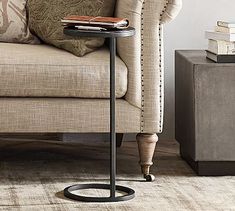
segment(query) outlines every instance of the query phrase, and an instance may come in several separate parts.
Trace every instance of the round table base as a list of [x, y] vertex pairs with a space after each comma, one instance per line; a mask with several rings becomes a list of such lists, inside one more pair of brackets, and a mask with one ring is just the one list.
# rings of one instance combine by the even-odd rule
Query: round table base
[[135, 196], [135, 191], [127, 187], [116, 185], [116, 190], [119, 191], [126, 193], [125, 195], [114, 197], [92, 197], [82, 196], [75, 194], [71, 193], [74, 191], [88, 189], [101, 189], [110, 190], [110, 188], [111, 188], [109, 184], [79, 184], [77, 185], [73, 185], [68, 187], [64, 189], [64, 196], [71, 199], [79, 201], [90, 202], [111, 202], [126, 201], [134, 198]]

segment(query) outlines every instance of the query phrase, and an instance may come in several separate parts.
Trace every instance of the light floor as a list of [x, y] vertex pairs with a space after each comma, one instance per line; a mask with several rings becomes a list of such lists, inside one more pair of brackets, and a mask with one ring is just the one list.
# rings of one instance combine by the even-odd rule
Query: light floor
[[[82, 211], [103, 210], [101, 211], [112, 210], [133, 211], [144, 210], [148, 211], [167, 210], [214, 210], [235, 210], [235, 177], [200, 177], [196, 176], [187, 164], [180, 158], [178, 150], [178, 143], [170, 141], [160, 141], [157, 148], [155, 162], [152, 171], [156, 177], [156, 181], [152, 183], [143, 182], [138, 164], [138, 157], [137, 146], [135, 142], [126, 142], [118, 151], [118, 184], [132, 187], [136, 192], [136, 198], [128, 202], [114, 203], [89, 203], [75, 202], [64, 198], [61, 191], [68, 185], [79, 183], [88, 183], [92, 182], [103, 183], [108, 183], [109, 159], [109, 149], [107, 145], [96, 146], [77, 144], [46, 143], [38, 141], [26, 142], [0, 140], [0, 210], [9, 211], [7, 210], [50, 211], [70, 211], [77, 210]], [[97, 195], [103, 194], [97, 190], [90, 193]]]

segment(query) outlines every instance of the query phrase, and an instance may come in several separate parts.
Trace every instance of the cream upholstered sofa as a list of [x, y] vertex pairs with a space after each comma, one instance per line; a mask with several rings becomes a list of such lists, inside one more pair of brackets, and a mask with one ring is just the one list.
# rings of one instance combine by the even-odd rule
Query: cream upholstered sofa
[[[81, 58], [64, 51], [48, 45], [33, 45], [0, 43], [0, 75], [1, 79], [0, 88], [0, 133], [86, 133], [109, 132], [109, 52], [106, 46]], [[181, 7], [181, 0], [117, 0], [115, 16], [126, 17], [130, 20], [131, 25], [137, 29], [135, 37], [118, 40], [118, 54], [116, 64], [116, 87], [117, 109], [116, 132], [121, 133], [138, 133], [137, 138], [140, 156], [140, 164], [145, 178], [150, 180], [149, 168], [152, 164], [152, 158], [157, 140], [157, 133], [162, 133], [163, 117], [164, 82], [163, 65], [163, 47], [162, 32], [163, 24], [174, 18], [178, 13]]]

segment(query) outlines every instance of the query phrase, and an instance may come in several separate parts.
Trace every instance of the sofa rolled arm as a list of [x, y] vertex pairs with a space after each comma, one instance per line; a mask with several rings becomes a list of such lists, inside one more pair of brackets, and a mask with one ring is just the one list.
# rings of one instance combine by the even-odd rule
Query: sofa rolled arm
[[130, 22], [130, 25], [136, 29], [136, 35], [130, 38], [118, 39], [117, 46], [117, 52], [128, 68], [128, 89], [124, 99], [134, 106], [138, 107], [141, 113], [140, 132], [143, 133], [161, 133], [163, 128], [164, 95], [164, 58], [163, 35], [163, 23], [167, 22], [176, 16], [181, 6], [181, 0], [117, 0], [115, 11], [115, 16], [128, 18]]
[[166, 7], [166, 9], [162, 15], [161, 22], [163, 24], [167, 23], [174, 19], [179, 13], [182, 7], [182, 0], [168, 0]]

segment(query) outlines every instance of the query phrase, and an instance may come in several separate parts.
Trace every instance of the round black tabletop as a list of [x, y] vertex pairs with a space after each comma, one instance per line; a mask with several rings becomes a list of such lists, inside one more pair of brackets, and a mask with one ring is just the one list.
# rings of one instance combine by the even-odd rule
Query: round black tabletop
[[134, 35], [135, 35], [135, 29], [131, 27], [129, 27], [125, 29], [117, 29], [104, 31], [100, 31], [84, 30], [80, 30], [73, 28], [69, 27], [65, 27], [64, 30], [64, 34], [71, 36], [82, 37], [98, 37], [109, 38], [126, 37], [130, 37]]

